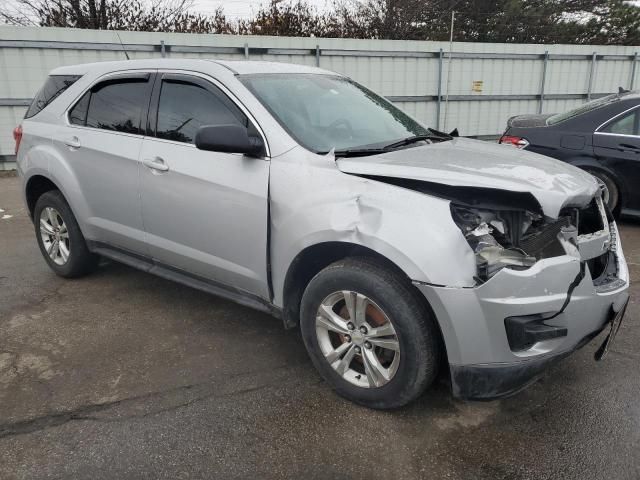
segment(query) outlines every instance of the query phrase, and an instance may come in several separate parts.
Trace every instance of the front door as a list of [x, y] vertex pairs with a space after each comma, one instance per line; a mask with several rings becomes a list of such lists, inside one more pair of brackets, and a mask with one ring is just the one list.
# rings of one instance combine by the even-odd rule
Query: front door
[[193, 143], [199, 126], [238, 124], [252, 128], [250, 121], [238, 106], [214, 84], [198, 76], [166, 73], [158, 77], [154, 90], [149, 122], [150, 136], [144, 139], [141, 154], [141, 195], [143, 218], [150, 254], [157, 261], [186, 272], [252, 293], [268, 300], [267, 265], [267, 237], [269, 162], [267, 158], [253, 158], [238, 154], [204, 151], [198, 150]]

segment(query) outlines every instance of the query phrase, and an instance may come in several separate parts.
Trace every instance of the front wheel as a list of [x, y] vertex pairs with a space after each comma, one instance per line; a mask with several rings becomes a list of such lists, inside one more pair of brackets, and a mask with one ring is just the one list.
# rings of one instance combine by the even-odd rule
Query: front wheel
[[340, 395], [354, 402], [371, 408], [386, 409], [400, 407], [417, 398], [434, 380], [439, 362], [440, 342], [435, 320], [406, 279], [397, 273], [369, 259], [355, 258], [338, 261], [324, 269], [311, 280], [303, 295], [301, 309], [301, 327], [304, 343], [314, 364], [322, 376]]

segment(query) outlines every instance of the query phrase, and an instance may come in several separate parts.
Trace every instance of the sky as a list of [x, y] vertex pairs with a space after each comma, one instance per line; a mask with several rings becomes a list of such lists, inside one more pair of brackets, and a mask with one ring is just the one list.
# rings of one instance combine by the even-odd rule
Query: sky
[[[194, 0], [194, 10], [203, 13], [213, 13], [219, 6], [223, 7], [225, 13], [228, 19], [249, 18], [259, 9], [260, 5], [269, 4], [268, 0]], [[323, 9], [332, 6], [331, 0], [308, 0], [309, 4], [319, 9]]]
[[[193, 0], [193, 10], [199, 12], [208, 14], [212, 14], [219, 6], [223, 7], [227, 18], [233, 20], [241, 18], [249, 18], [256, 13], [260, 6], [268, 4], [270, 0]], [[307, 0], [307, 3], [321, 10], [329, 8], [333, 5], [333, 0]], [[15, 0], [0, 0], [0, 3], [4, 3], [19, 9], [19, 7]]]

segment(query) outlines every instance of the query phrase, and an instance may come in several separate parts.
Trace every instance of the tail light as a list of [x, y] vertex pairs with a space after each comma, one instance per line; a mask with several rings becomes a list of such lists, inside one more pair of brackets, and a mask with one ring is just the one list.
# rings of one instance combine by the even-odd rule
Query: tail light
[[516, 136], [504, 135], [499, 139], [498, 143], [503, 144], [510, 145], [515, 147], [519, 149], [523, 149], [529, 145], [529, 142], [524, 138]]
[[21, 141], [23, 132], [22, 127], [23, 126], [19, 125], [13, 129], [13, 137], [15, 141], [15, 154], [17, 155]]

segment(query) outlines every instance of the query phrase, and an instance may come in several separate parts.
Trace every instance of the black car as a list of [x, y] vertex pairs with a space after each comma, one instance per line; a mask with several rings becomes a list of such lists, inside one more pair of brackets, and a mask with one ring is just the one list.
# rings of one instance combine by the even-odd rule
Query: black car
[[619, 93], [607, 96], [587, 103], [566, 113], [537, 115], [521, 115], [510, 118], [506, 130], [499, 142], [559, 159], [585, 169], [601, 180], [607, 186], [605, 197], [612, 212], [616, 215], [622, 214], [640, 217], [640, 141], [640, 91], [621, 91]]

